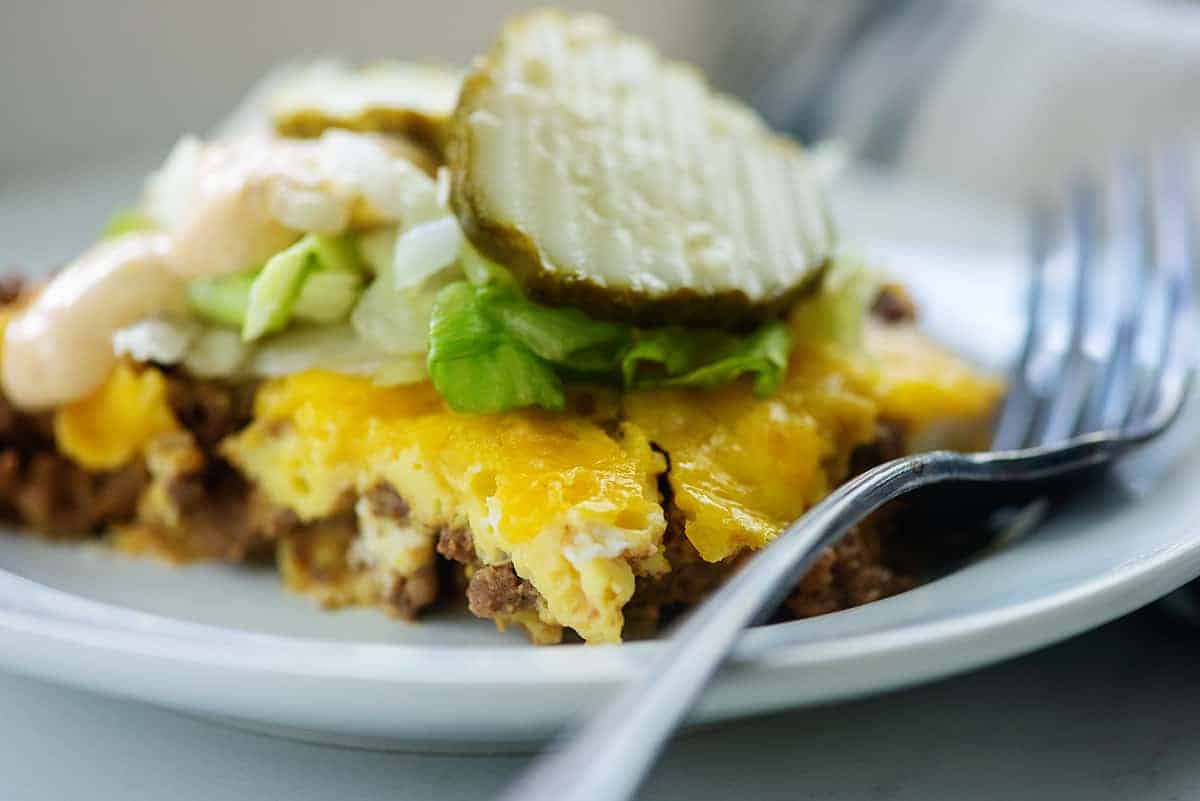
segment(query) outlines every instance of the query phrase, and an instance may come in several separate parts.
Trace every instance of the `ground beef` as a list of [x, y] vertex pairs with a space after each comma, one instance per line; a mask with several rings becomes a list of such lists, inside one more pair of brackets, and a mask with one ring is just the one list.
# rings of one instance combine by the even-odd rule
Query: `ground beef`
[[438, 599], [441, 586], [437, 565], [428, 565], [407, 576], [399, 576], [366, 564], [354, 556], [354, 545], [359, 535], [356, 515], [348, 510], [331, 517], [297, 526], [281, 534], [277, 544], [277, 564], [285, 583], [293, 590], [316, 598], [324, 608], [339, 608], [351, 605], [374, 605], [397, 617], [409, 620]]
[[903, 429], [893, 422], [883, 420], [877, 422], [873, 439], [868, 443], [859, 447], [851, 454], [849, 472], [851, 477], [884, 463], [905, 455], [904, 443], [905, 437]]
[[785, 607], [793, 616], [801, 618], [814, 616], [871, 602], [911, 588], [916, 583], [913, 577], [900, 574], [885, 563], [882, 541], [889, 529], [868, 521], [854, 530], [834, 547], [826, 550], [785, 601]]
[[69, 460], [49, 451], [34, 452], [23, 459], [17, 452], [9, 451], [3, 455], [5, 469], [8, 474], [6, 499], [12, 516], [42, 533], [53, 536], [80, 536], [96, 533], [109, 525], [131, 520], [136, 512], [138, 499], [147, 479], [144, 467], [136, 462], [113, 471], [90, 473]]
[[161, 536], [179, 542], [183, 558], [212, 558], [235, 562], [268, 554], [275, 540], [299, 523], [294, 513], [269, 502], [261, 492], [255, 489], [228, 463], [210, 451], [200, 450], [198, 454], [191, 454], [178, 473], [163, 476], [165, 493], [171, 506], [168, 520], [151, 520], [150, 524], [158, 528]]
[[[131, 520], [136, 513], [137, 501], [147, 479], [144, 466], [133, 464], [111, 471], [87, 471], [57, 452], [51, 413], [27, 413], [0, 397], [0, 517], [32, 528], [49, 537], [84, 536], [98, 532], [110, 525]], [[19, 300], [26, 287], [20, 278], [0, 278], [0, 306], [10, 305]]]
[[0, 397], [0, 517], [32, 528], [45, 535], [54, 537], [87, 536], [112, 525], [134, 519], [139, 496], [147, 481], [145, 469], [139, 462], [111, 471], [87, 471], [57, 452], [50, 414], [24, 412]]
[[404, 619], [413, 620], [421, 610], [433, 603], [437, 599], [439, 586], [437, 571], [435, 565], [427, 565], [409, 576], [397, 577], [386, 597], [385, 604], [392, 613]]
[[168, 400], [177, 419], [183, 427], [189, 431], [204, 449], [213, 449], [223, 439], [249, 424], [253, 414], [254, 385], [234, 386], [212, 381], [199, 381], [180, 373], [173, 373], [169, 380]]
[[446, 526], [439, 531], [436, 546], [437, 553], [449, 560], [469, 565], [477, 562], [477, 556], [474, 548], [472, 535], [469, 529], [465, 527], [452, 527]]
[[[901, 557], [911, 551], [908, 535], [909, 516], [900, 516], [903, 506], [882, 509], [850, 533], [837, 546], [825, 550], [787, 598], [776, 619], [815, 616], [873, 601], [912, 588], [926, 571], [913, 560]], [[664, 576], [638, 577], [634, 596], [625, 609], [625, 636], [630, 639], [651, 636], [678, 614], [698, 604], [731, 575], [750, 554], [744, 553], [715, 564], [702, 559], [685, 535], [686, 518], [674, 502], [673, 491], [663, 475], [660, 479], [660, 491], [667, 517], [667, 528], [663, 538], [663, 550], [672, 570]], [[903, 431], [888, 421], [879, 422], [873, 442], [859, 448], [851, 457], [851, 476], [903, 455]]]
[[20, 299], [26, 288], [26, 280], [19, 275], [10, 274], [0, 277], [0, 306], [5, 306], [10, 305]]
[[881, 287], [871, 307], [871, 311], [874, 316], [887, 323], [892, 324], [906, 323], [916, 321], [917, 311], [915, 303], [912, 298], [902, 286], [895, 284], [887, 284]]
[[235, 562], [269, 555], [277, 538], [299, 524], [294, 513], [267, 502], [218, 451], [220, 442], [249, 424], [253, 416], [253, 385], [232, 386], [222, 382], [199, 380], [174, 371], [168, 373], [170, 405], [183, 430], [154, 441], [147, 453], [155, 485], [160, 487], [166, 502], [143, 510], [144, 537], [157, 540], [158, 549], [180, 559], [212, 558]]
[[538, 593], [530, 583], [517, 575], [511, 564], [483, 566], [472, 574], [467, 591], [468, 604], [471, 612], [480, 618], [493, 618], [499, 615], [509, 615], [522, 611], [534, 609], [538, 598]]
[[366, 492], [364, 496], [373, 515], [391, 520], [402, 524], [408, 521], [410, 510], [409, 505], [389, 483], [380, 483]]
[[[165, 551], [238, 560], [263, 550], [261, 546], [295, 523], [294, 517], [266, 504], [215, 451], [219, 442], [251, 421], [253, 387], [197, 380], [166, 369], [171, 409], [186, 433], [181, 433], [188, 459], [166, 479], [165, 494], [174, 508], [171, 521], [151, 520], [144, 537], [160, 539]], [[88, 471], [57, 452], [51, 413], [26, 413], [0, 397], [0, 514], [41, 534], [55, 536], [87, 536], [145, 521], [139, 517], [139, 506], [152, 477], [141, 459], [112, 471]], [[18, 302], [25, 290], [21, 279], [0, 279], [0, 306]]]

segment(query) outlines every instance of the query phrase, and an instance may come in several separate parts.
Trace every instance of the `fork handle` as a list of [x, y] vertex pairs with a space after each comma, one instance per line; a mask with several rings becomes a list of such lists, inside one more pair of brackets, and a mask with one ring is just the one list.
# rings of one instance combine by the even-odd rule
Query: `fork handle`
[[1038, 455], [1039, 467], [1031, 469], [1029, 451], [969, 455], [939, 451], [895, 460], [872, 469], [847, 482], [787, 528], [771, 544], [690, 615], [644, 672], [586, 725], [538, 760], [501, 795], [498, 801], [626, 801], [638, 789], [665, 744], [734, 647], [742, 630], [773, 609], [825, 548], [838, 542], [853, 526], [882, 505], [919, 487], [955, 480], [983, 482], [1042, 478], [1103, 460], [1108, 443], [1088, 442]]

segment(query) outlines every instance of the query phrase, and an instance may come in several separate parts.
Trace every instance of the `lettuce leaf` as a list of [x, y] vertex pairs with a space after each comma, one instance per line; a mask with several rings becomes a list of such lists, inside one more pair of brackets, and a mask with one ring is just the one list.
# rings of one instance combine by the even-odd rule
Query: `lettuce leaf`
[[[384, 351], [402, 356], [417, 356], [423, 364], [427, 349], [432, 311], [439, 290], [460, 277], [462, 273], [454, 262], [432, 272], [424, 271], [419, 280], [411, 280], [411, 275], [400, 281], [399, 271], [401, 267], [417, 269], [412, 262], [396, 260], [396, 254], [404, 255], [404, 249], [397, 244], [400, 239], [394, 229], [370, 233], [363, 237], [361, 249], [376, 275], [353, 310], [351, 321], [358, 334]], [[438, 259], [424, 262], [423, 270]]]
[[437, 296], [430, 326], [427, 368], [434, 385], [453, 410], [472, 413], [493, 413], [526, 406], [538, 406], [560, 411], [566, 405], [561, 380], [551, 365], [513, 337], [486, 310], [498, 288], [488, 286], [478, 287], [466, 282], [455, 282], [442, 289]]
[[485, 300], [484, 309], [508, 335], [545, 360], [577, 372], [611, 372], [620, 364], [620, 356], [631, 340], [630, 327], [617, 323], [594, 320], [577, 309], [544, 307], [530, 301], [513, 291], [503, 290], [480, 290]]
[[563, 374], [593, 376], [603, 380], [617, 378], [621, 355], [631, 342], [631, 329], [624, 324], [594, 320], [577, 309], [545, 307], [526, 298], [509, 273], [467, 245], [463, 250], [459, 262], [468, 280], [455, 282], [442, 289], [435, 301], [429, 333], [428, 370], [434, 385], [455, 411], [494, 412], [531, 405], [559, 411], [564, 406]]
[[748, 335], [674, 327], [639, 332], [626, 324], [592, 319], [578, 309], [545, 307], [526, 298], [508, 273], [467, 246], [461, 262], [468, 280], [455, 282], [442, 290], [433, 307], [427, 367], [435, 386], [455, 411], [496, 412], [531, 404], [554, 410], [564, 408], [563, 380], [583, 380], [641, 388], [657, 386], [713, 387], [750, 374], [757, 396], [773, 394], [786, 372], [792, 337], [786, 324], [777, 320]]
[[642, 332], [637, 341], [623, 356], [621, 366], [623, 381], [627, 389], [666, 386], [709, 388], [731, 382], [743, 375], [752, 375], [754, 395], [765, 397], [775, 393], [786, 372], [791, 345], [791, 333], [784, 323], [777, 321], [766, 324], [751, 334], [741, 336], [713, 330], [700, 331], [671, 327]]

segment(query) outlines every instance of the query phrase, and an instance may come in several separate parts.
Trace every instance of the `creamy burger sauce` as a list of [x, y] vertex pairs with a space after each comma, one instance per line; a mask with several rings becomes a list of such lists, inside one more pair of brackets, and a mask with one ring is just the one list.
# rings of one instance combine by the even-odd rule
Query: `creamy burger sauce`
[[29, 409], [47, 408], [83, 398], [100, 386], [116, 363], [111, 340], [116, 331], [147, 317], [182, 311], [185, 281], [199, 276], [224, 274], [260, 265], [305, 232], [328, 234], [424, 216], [437, 208], [435, 184], [409, 160], [410, 147], [374, 136], [332, 131], [315, 140], [286, 140], [262, 136], [203, 145], [192, 139], [182, 141], [161, 171], [148, 184], [144, 209], [163, 231], [133, 234], [95, 245], [56, 275], [49, 285], [6, 327], [0, 376], [4, 392], [13, 403]]

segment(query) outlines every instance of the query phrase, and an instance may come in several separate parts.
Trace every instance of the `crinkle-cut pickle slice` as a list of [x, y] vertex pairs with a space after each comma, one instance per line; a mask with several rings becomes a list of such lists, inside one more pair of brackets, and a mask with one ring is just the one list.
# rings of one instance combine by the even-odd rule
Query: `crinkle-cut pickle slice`
[[330, 127], [403, 136], [440, 152], [446, 130], [454, 111], [462, 78], [461, 71], [435, 65], [385, 61], [354, 69], [336, 62], [318, 62], [289, 74], [267, 100], [268, 112], [276, 132], [285, 136], [308, 138], [317, 137]]
[[755, 113], [732, 98], [715, 93], [695, 69], [662, 59], [645, 41], [619, 33], [605, 18], [543, 11], [517, 18], [505, 26], [496, 44], [464, 81], [447, 148], [453, 179], [453, 206], [475, 246], [513, 270], [529, 294], [542, 301], [582, 306], [593, 314], [655, 325], [672, 322], [739, 327], [754, 324], [777, 312], [817, 279], [832, 250], [834, 237], [819, 177], [804, 149], [773, 134]]

